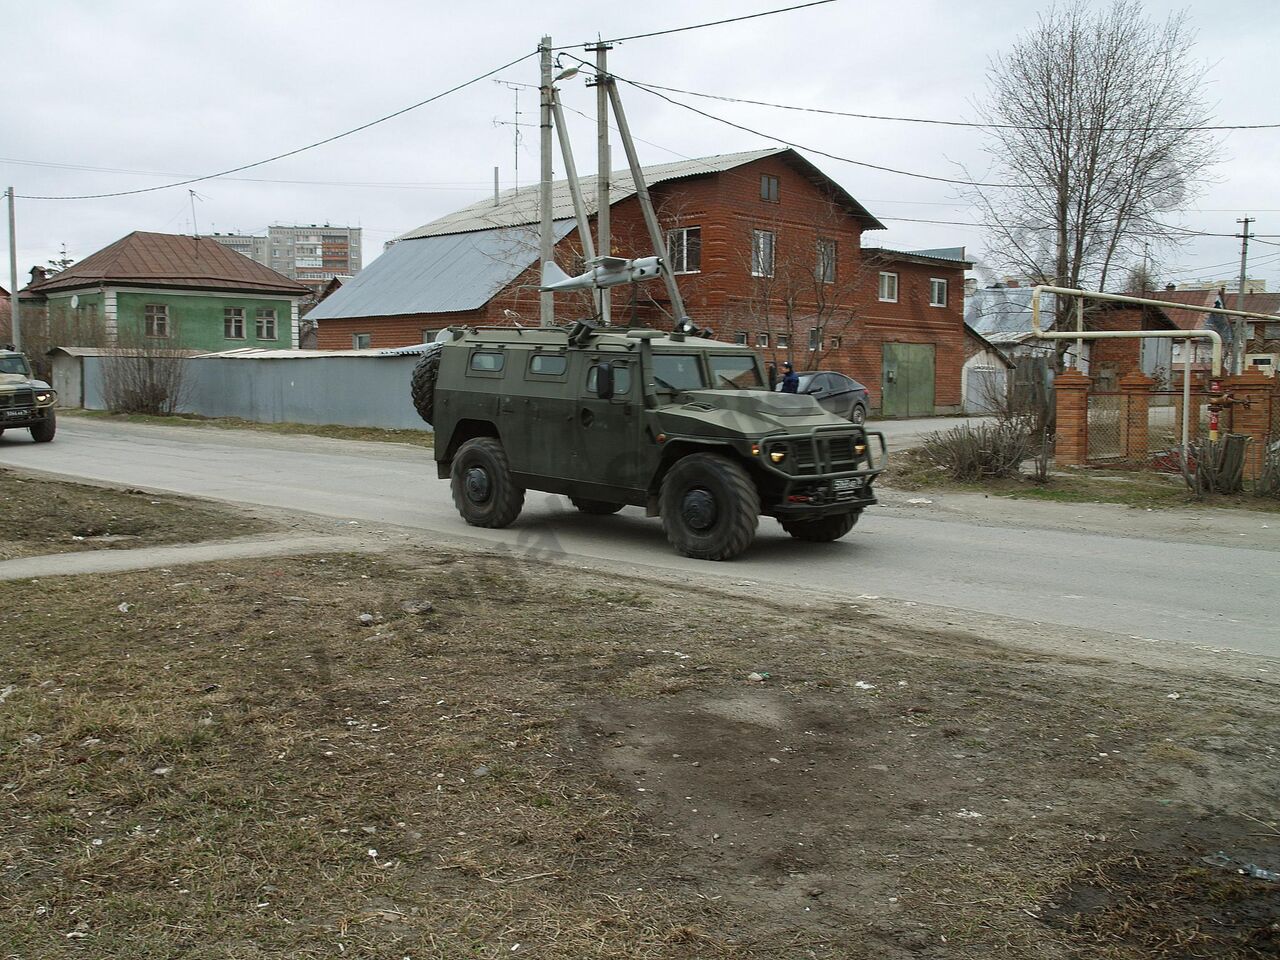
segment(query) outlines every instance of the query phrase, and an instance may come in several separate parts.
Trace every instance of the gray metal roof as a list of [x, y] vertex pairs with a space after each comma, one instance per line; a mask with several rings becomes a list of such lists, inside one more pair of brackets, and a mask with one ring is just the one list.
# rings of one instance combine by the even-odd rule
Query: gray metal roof
[[[535, 184], [518, 190], [509, 190], [499, 194], [497, 203], [490, 197], [403, 234], [397, 241], [473, 231], [489, 230], [495, 227], [535, 224], [539, 221], [539, 186]], [[649, 186], [677, 179], [727, 171], [767, 157], [780, 156], [799, 168], [812, 180], [821, 180], [835, 189], [842, 200], [869, 230], [885, 228], [866, 209], [792, 148], [774, 147], [765, 149], [706, 157], [643, 167], [645, 179]], [[552, 184], [552, 219], [572, 219], [575, 215], [567, 179]], [[611, 173], [610, 192], [611, 206], [634, 195], [636, 188], [629, 169]], [[598, 210], [596, 176], [579, 176], [587, 216], [593, 216]]]
[[[395, 242], [385, 252], [307, 314], [305, 319], [316, 320], [429, 313], [446, 313], [478, 309], [537, 260], [539, 251], [537, 226], [502, 226], [462, 233], [431, 235]], [[575, 225], [571, 219], [554, 223], [555, 240], [561, 240]]]
[[[976, 289], [966, 298], [965, 313], [965, 322], [976, 331], [994, 342], [1003, 342], [995, 335], [1005, 333], [1019, 333], [1030, 332], [1032, 287], [989, 287]], [[1047, 330], [1053, 327], [1056, 314], [1055, 297], [1051, 294], [1044, 294], [1041, 303], [1043, 325]]]

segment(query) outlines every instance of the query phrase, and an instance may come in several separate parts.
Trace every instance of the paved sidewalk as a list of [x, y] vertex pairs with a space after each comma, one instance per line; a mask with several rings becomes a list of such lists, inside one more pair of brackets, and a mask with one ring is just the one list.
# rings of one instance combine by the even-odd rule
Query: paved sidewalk
[[0, 581], [115, 572], [170, 567], [205, 562], [369, 550], [368, 541], [336, 536], [274, 536], [204, 543], [147, 547], [123, 550], [101, 550], [25, 557], [0, 562]]

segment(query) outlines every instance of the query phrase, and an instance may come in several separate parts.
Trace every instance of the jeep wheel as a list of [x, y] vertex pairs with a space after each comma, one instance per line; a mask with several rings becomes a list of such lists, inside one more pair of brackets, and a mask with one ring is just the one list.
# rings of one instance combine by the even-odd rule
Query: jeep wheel
[[469, 440], [461, 446], [453, 460], [451, 470], [451, 487], [453, 500], [459, 513], [468, 524], [481, 527], [496, 528], [506, 527], [516, 519], [522, 509], [525, 491], [515, 483], [510, 471], [508, 460], [501, 444], [497, 439], [485, 437]]
[[711, 560], [727, 560], [743, 552], [753, 540], [758, 523], [760, 503], [757, 491], [746, 471], [737, 463], [719, 454], [697, 453], [686, 456], [675, 463], [663, 480], [660, 492], [660, 509], [663, 527], [669, 541], [678, 552], [691, 558]]
[[618, 513], [626, 504], [575, 497], [570, 496], [570, 502], [580, 511], [589, 515], [603, 516]]
[[415, 409], [426, 423], [434, 424], [434, 393], [439, 371], [441, 348], [435, 347], [424, 354], [416, 364], [411, 377], [411, 394]]
[[810, 542], [832, 542], [845, 536], [856, 524], [861, 514], [861, 508], [850, 512], [805, 520], [780, 520], [782, 527], [794, 538]]
[[50, 410], [43, 421], [33, 425], [29, 429], [34, 442], [41, 443], [49, 442], [53, 440], [56, 432], [56, 420], [54, 412]]

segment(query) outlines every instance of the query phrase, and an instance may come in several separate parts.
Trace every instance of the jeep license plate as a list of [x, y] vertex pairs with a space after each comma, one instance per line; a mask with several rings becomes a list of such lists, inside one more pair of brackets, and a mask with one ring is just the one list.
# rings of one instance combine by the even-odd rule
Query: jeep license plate
[[25, 409], [7, 409], [3, 411], [5, 419], [22, 419], [29, 416], [29, 411]]
[[857, 495], [861, 490], [862, 485], [861, 481], [855, 478], [842, 478], [833, 481], [833, 492], [837, 499], [850, 499]]

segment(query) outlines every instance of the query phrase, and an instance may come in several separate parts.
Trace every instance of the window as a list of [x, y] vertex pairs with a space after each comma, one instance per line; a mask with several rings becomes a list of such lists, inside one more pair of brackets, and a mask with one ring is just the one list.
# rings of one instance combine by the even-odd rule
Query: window
[[167, 305], [157, 304], [148, 304], [144, 305], [145, 336], [156, 338], [168, 338], [170, 334], [168, 310]]
[[1280, 339], [1280, 323], [1269, 322], [1261, 325], [1263, 326], [1263, 339], [1270, 340], [1275, 340]]
[[531, 356], [529, 366], [529, 374], [541, 376], [562, 376], [567, 368], [567, 357], [562, 354], [545, 354], [539, 353]]
[[733, 388], [742, 389], [764, 386], [754, 355], [719, 355], [711, 354], [708, 358], [713, 380], [712, 388]]
[[935, 278], [930, 280], [930, 306], [943, 307], [947, 306], [947, 292], [948, 282], [944, 279], [937, 279]]
[[879, 300], [886, 302], [897, 302], [898, 298], [898, 274], [889, 272], [881, 272], [879, 275]]
[[817, 351], [821, 349], [822, 340], [819, 328], [810, 328], [808, 336], [808, 349], [811, 351]]
[[653, 358], [653, 367], [656, 389], [667, 391], [675, 391], [701, 389], [706, 387], [698, 355], [655, 354]]
[[224, 310], [224, 338], [229, 339], [245, 339], [245, 312], [243, 308], [227, 307]]
[[358, 333], [352, 335], [352, 345], [353, 349], [368, 349], [371, 345], [371, 333]]
[[496, 373], [503, 371], [505, 357], [504, 353], [496, 352], [477, 351], [472, 354], [470, 366], [473, 371]]
[[769, 333], [761, 333], [756, 335], [756, 346], [766, 348], [769, 346], [770, 338]]
[[842, 337], [838, 336], [832, 336], [830, 339], [830, 346], [832, 350], [840, 349], [842, 345]]
[[740, 345], [746, 345], [748, 342], [748, 333], [744, 331], [740, 331], [735, 334], [734, 343]]
[[278, 340], [276, 309], [258, 308], [256, 312], [256, 335], [258, 340]]
[[423, 343], [430, 343], [435, 342], [437, 337], [442, 331], [440, 328], [424, 328], [421, 332]]
[[822, 282], [834, 283], [836, 279], [836, 241], [832, 239], [826, 239], [820, 238], [817, 242], [817, 257], [816, 278]]
[[774, 257], [775, 235], [771, 231], [753, 230], [752, 257], [752, 275], [759, 277], [772, 277], [774, 273]]
[[[631, 375], [629, 367], [625, 362], [611, 361], [613, 369], [614, 385], [614, 396], [624, 396], [629, 392]], [[589, 367], [586, 386], [586, 392], [591, 395], [595, 395], [597, 391], [597, 386], [599, 363]]]
[[780, 349], [789, 349], [789, 335], [779, 334], [777, 337], [777, 347]]
[[776, 176], [766, 175], [762, 175], [760, 183], [760, 196], [762, 200], [773, 202], [779, 202], [780, 188], [779, 180]]
[[700, 272], [701, 233], [700, 227], [695, 226], [670, 230], [667, 235], [668, 260], [673, 273], [693, 273]]

